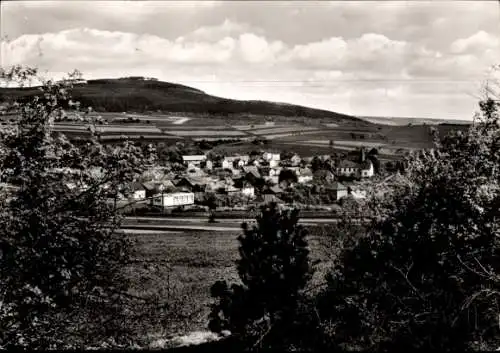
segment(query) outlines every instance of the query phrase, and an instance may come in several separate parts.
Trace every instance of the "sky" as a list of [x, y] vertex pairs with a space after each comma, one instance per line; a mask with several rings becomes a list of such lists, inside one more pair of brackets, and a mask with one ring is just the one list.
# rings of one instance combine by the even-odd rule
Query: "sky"
[[77, 68], [87, 79], [132, 76], [154, 77], [161, 80], [180, 83], [201, 89], [210, 94], [229, 98], [266, 100], [298, 104], [347, 114], [369, 116], [394, 116], [451, 119], [471, 119], [476, 109], [481, 86], [491, 75], [491, 65], [500, 63], [500, 2], [494, 1], [279, 1], [64, 1], [1, 1], [0, 24], [1, 44], [0, 63], [3, 68], [18, 64], [37, 67], [48, 77], [60, 78]]

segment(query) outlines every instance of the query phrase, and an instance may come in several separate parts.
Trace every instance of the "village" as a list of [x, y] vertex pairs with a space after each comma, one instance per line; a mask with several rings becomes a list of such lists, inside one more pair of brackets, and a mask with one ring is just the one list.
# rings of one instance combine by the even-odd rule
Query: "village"
[[376, 153], [361, 148], [353, 158], [339, 160], [329, 155], [302, 158], [296, 154], [265, 151], [242, 155], [221, 156], [212, 159], [208, 154], [182, 155], [182, 167], [178, 167], [175, 171], [168, 167], [152, 166], [143, 173], [142, 177], [130, 185], [127, 193], [121, 196], [121, 200], [143, 205], [152, 210], [167, 212], [174, 210], [186, 210], [198, 206], [209, 208], [242, 209], [271, 202], [283, 205], [292, 205], [297, 208], [318, 207], [338, 204], [347, 199], [359, 200], [367, 197], [362, 185], [376, 175]]

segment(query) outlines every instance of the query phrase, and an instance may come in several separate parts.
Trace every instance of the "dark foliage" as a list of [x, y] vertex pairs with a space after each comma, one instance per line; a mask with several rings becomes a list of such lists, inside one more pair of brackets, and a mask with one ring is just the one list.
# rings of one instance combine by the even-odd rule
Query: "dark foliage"
[[298, 212], [280, 213], [275, 204], [262, 208], [262, 214], [257, 217], [257, 225], [252, 227], [243, 224], [244, 235], [239, 237], [241, 258], [237, 264], [239, 276], [242, 283], [229, 285], [225, 282], [219, 281], [212, 286], [212, 296], [218, 300], [213, 307], [209, 328], [213, 331], [220, 332], [227, 329], [245, 347], [252, 349], [273, 348], [286, 348], [301, 346], [307, 338], [308, 327], [314, 327], [311, 315], [310, 306], [302, 292], [312, 274], [309, 256], [306, 230], [298, 225]]
[[483, 119], [465, 133], [457, 132], [441, 138], [437, 137], [435, 150], [414, 156], [405, 175], [407, 182], [401, 184], [390, 194], [385, 194], [385, 200], [375, 205], [375, 213], [378, 217], [369, 230], [367, 235], [359, 240], [355, 246], [344, 251], [336, 267], [328, 276], [329, 287], [318, 299], [318, 310], [323, 321], [323, 333], [330, 338], [331, 346], [367, 349], [437, 349], [445, 351], [475, 348], [494, 349], [500, 344], [498, 324], [500, 281], [498, 275], [500, 268], [498, 208], [500, 203], [498, 167], [500, 163], [500, 130], [494, 101], [488, 100], [481, 103]]
[[[99, 345], [110, 339], [125, 342], [129, 339], [129, 332], [122, 322], [127, 303], [122, 294], [126, 291], [128, 282], [120, 270], [131, 254], [130, 244], [115, 232], [121, 223], [116, 203], [108, 202], [127, 190], [127, 185], [139, 171], [144, 161], [142, 152], [131, 144], [127, 143], [120, 147], [101, 146], [94, 137], [86, 144], [75, 147], [65, 138], [51, 133], [51, 124], [62, 116], [61, 106], [70, 105], [67, 84], [48, 81], [41, 89], [44, 98], [12, 103], [12, 107], [20, 110], [21, 117], [14, 128], [2, 131], [0, 135], [0, 181], [16, 187], [9, 193], [5, 194], [3, 189], [0, 204], [0, 286], [2, 290], [0, 300], [0, 347], [7, 348], [21, 347], [34, 348], [80, 348], [95, 344]], [[16, 67], [11, 71], [2, 73], [2, 79], [17, 80], [23, 83], [37, 72]]]

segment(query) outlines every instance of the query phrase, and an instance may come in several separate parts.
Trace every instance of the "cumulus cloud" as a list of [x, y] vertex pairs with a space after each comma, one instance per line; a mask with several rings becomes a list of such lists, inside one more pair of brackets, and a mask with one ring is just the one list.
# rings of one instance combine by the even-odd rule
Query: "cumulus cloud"
[[217, 41], [227, 37], [233, 37], [241, 35], [248, 32], [262, 32], [259, 28], [251, 26], [245, 23], [239, 23], [232, 21], [228, 19], [225, 19], [224, 22], [219, 25], [211, 26], [203, 26], [195, 30], [182, 38], [185, 40], [208, 41], [211, 42]]
[[488, 50], [500, 49], [500, 41], [498, 37], [484, 31], [479, 31], [469, 37], [455, 40], [450, 47], [452, 53], [460, 54], [465, 53], [472, 53], [479, 54], [483, 53]]

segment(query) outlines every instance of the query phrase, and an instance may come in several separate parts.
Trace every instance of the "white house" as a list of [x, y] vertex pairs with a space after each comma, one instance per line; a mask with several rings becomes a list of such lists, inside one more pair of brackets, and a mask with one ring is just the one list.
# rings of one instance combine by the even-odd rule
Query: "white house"
[[342, 184], [338, 182], [335, 182], [329, 189], [335, 192], [336, 198], [336, 200], [339, 200], [344, 197], [348, 196], [348, 191], [347, 187]]
[[194, 204], [194, 193], [190, 192], [174, 192], [172, 193], [167, 193], [156, 195], [152, 198], [152, 205], [156, 206], [165, 207], [174, 207], [181, 206], [190, 205]]
[[356, 188], [352, 188], [350, 193], [353, 198], [356, 199], [365, 199], [367, 195], [367, 192], [364, 190], [363, 190]]
[[372, 177], [374, 174], [374, 169], [373, 164], [370, 160], [366, 160], [361, 163], [357, 163], [349, 160], [341, 161], [337, 167], [337, 174], [345, 176], [354, 176], [366, 178], [367, 177]]
[[255, 197], [255, 190], [253, 186], [249, 184], [245, 184], [241, 190], [241, 193], [246, 196], [251, 198]]
[[296, 171], [297, 176], [297, 182], [302, 184], [304, 183], [308, 183], [313, 181], [313, 175], [312, 171], [308, 168], [301, 168]]
[[337, 171], [337, 175], [348, 176], [354, 176], [358, 175], [360, 168], [359, 164], [352, 161], [346, 160], [342, 160], [338, 165], [336, 169]]
[[270, 167], [272, 168], [277, 167], [280, 163], [280, 153], [276, 153], [266, 152], [263, 155], [263, 159], [268, 162]]
[[183, 155], [182, 157], [184, 164], [188, 165], [191, 164], [196, 166], [200, 166], [201, 162], [206, 160], [206, 155]]
[[276, 177], [274, 176], [278, 177], [281, 172], [281, 169], [283, 168], [271, 168], [269, 171], [269, 177]]
[[361, 173], [361, 177], [370, 177], [374, 176], [374, 168], [373, 164], [370, 160], [366, 160], [361, 166], [360, 171]]
[[204, 165], [201, 166], [203, 167], [207, 170], [209, 170], [209, 171], [213, 169], [213, 162], [211, 160], [207, 160]]
[[144, 200], [146, 197], [146, 190], [142, 184], [138, 182], [135, 182], [131, 184], [131, 192], [130, 197], [135, 200]]
[[247, 162], [245, 160], [241, 159], [238, 159], [233, 162], [233, 166], [236, 168], [241, 168], [245, 166], [246, 166]]
[[295, 154], [290, 158], [290, 160], [292, 165], [295, 166], [299, 166], [302, 161], [302, 160], [299, 155]]
[[240, 156], [230, 156], [224, 157], [223, 161], [222, 162], [222, 168], [225, 169], [233, 169], [234, 167], [234, 162], [238, 160], [238, 164], [237, 167], [241, 167], [247, 165], [250, 159], [251, 158], [247, 155], [244, 155]]
[[278, 153], [264, 152], [263, 157], [264, 160], [268, 161], [272, 160], [276, 160], [279, 161], [280, 159], [280, 153]]

